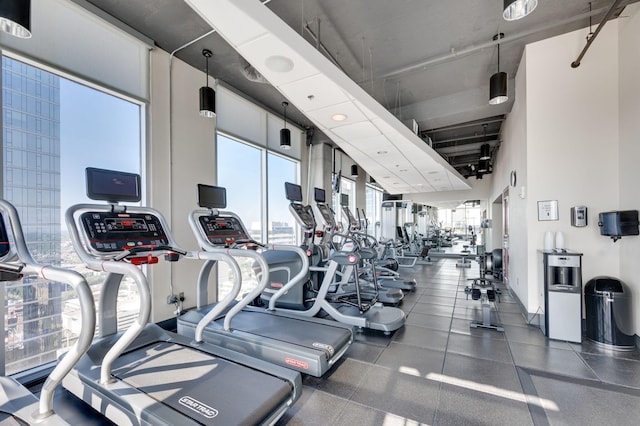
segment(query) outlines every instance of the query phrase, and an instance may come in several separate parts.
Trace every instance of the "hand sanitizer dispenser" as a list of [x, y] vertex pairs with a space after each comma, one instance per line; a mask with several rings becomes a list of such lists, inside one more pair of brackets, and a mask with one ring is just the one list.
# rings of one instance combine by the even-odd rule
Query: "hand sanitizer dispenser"
[[576, 206], [571, 208], [571, 225], [577, 227], [587, 227], [587, 206]]

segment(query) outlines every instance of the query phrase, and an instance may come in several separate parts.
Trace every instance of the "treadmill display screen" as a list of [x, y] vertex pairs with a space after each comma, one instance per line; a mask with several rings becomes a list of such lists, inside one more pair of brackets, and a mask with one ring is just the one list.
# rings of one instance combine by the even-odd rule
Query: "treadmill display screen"
[[226, 208], [227, 203], [226, 198], [226, 189], [221, 187], [214, 186], [201, 184], [198, 184], [198, 204], [200, 207], [212, 209], [221, 209]]
[[312, 212], [310, 211], [310, 207], [297, 203], [291, 203], [290, 206], [293, 213], [296, 217], [301, 226], [305, 227], [307, 229], [313, 229], [315, 226], [315, 221]]
[[141, 199], [141, 184], [140, 175], [131, 173], [93, 168], [86, 168], [86, 173], [87, 195], [91, 200], [103, 200], [111, 202], [139, 202]]
[[88, 236], [91, 247], [96, 251], [104, 253], [117, 252], [139, 246], [151, 246], [168, 245], [168, 238], [162, 227], [160, 220], [156, 216], [146, 213], [124, 213], [102, 212], [87, 212], [80, 215], [84, 230]]
[[200, 216], [199, 221], [200, 225], [204, 231], [209, 242], [214, 245], [219, 246], [227, 246], [239, 240], [247, 240], [250, 238], [245, 231], [243, 226], [237, 218], [230, 216], [226, 217], [220, 216]]
[[318, 188], [314, 188], [314, 201], [317, 203], [324, 203], [326, 200], [325, 190]]
[[288, 201], [295, 202], [300, 202], [303, 200], [302, 193], [302, 189], [300, 185], [294, 184], [289, 182], [285, 182], [285, 194]]
[[349, 198], [348, 194], [341, 194], [341, 198], [340, 202], [341, 206], [348, 206], [349, 204]]

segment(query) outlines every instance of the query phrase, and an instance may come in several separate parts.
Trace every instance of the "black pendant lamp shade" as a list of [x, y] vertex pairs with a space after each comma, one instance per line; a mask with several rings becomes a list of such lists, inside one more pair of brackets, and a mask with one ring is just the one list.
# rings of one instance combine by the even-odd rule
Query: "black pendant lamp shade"
[[507, 73], [503, 72], [499, 72], [492, 75], [490, 79], [490, 97], [489, 104], [495, 105], [503, 103], [508, 100], [507, 87], [507, 83], [508, 77]]
[[19, 38], [29, 38], [32, 36], [30, 28], [30, 0], [0, 0], [0, 29], [5, 32]]
[[199, 93], [200, 115], [206, 118], [216, 118], [215, 105], [215, 92], [213, 88], [209, 87], [208, 82], [209, 73], [208, 72], [208, 63], [213, 54], [210, 49], [205, 49], [201, 52], [205, 58], [205, 62], [206, 68], [205, 67], [206, 79], [206, 86], [204, 86], [199, 89]]
[[[500, 45], [498, 42], [497, 49], [498, 71], [490, 77], [490, 95], [489, 104], [494, 105], [500, 104], [506, 102], [508, 99], [507, 86], [508, 76], [506, 72], [500, 72]], [[498, 40], [504, 37], [504, 33], [494, 35], [493, 40]]]
[[526, 16], [532, 12], [537, 6], [539, 0], [504, 0], [503, 18], [508, 21], [518, 20]]
[[477, 173], [484, 174], [488, 173], [489, 171], [489, 160], [480, 160], [478, 164], [478, 166]]
[[284, 127], [280, 131], [280, 149], [287, 150], [291, 149], [291, 135], [290, 131], [286, 126], [286, 109], [289, 103], [285, 101], [282, 104], [284, 112]]
[[358, 177], [358, 166], [354, 164], [351, 167], [351, 177]]
[[480, 148], [480, 160], [489, 160], [490, 158], [490, 145], [488, 144], [482, 144]]

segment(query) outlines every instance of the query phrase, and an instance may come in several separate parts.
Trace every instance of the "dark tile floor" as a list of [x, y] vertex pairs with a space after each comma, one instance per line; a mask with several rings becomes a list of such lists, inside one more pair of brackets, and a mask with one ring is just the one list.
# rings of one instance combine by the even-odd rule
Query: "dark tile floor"
[[280, 425], [480, 425], [614, 425], [637, 424], [640, 417], [640, 352], [617, 352], [604, 350], [591, 343], [575, 344], [548, 340], [537, 327], [528, 324], [517, 303], [505, 288], [491, 320], [504, 326], [504, 332], [469, 327], [470, 321], [482, 319], [480, 302], [469, 299], [464, 291], [468, 277], [477, 276], [478, 268], [476, 263], [469, 269], [457, 269], [453, 259], [437, 259], [432, 264], [400, 269], [403, 277], [417, 279], [417, 290], [407, 295], [400, 308], [407, 313], [406, 326], [389, 337], [370, 333], [360, 334], [343, 360], [322, 378], [305, 377], [302, 398], [281, 418]]

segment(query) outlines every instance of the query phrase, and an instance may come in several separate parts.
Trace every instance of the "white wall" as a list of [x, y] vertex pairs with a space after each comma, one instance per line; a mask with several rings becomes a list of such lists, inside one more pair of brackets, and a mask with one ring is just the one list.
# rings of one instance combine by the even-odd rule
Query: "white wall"
[[[151, 56], [151, 72], [152, 78], [149, 123], [150, 130], [147, 156], [149, 206], [158, 209], [166, 218], [172, 233], [178, 244], [187, 249], [194, 250], [198, 248], [187, 221], [188, 213], [197, 207], [196, 188], [197, 183], [215, 184], [215, 145], [214, 140], [215, 120], [200, 117], [197, 93], [202, 81], [202, 73], [177, 59], [173, 59], [171, 98], [169, 94], [169, 54], [159, 49], [154, 49]], [[184, 291], [186, 297], [185, 306], [195, 306], [195, 286], [201, 262], [185, 261], [175, 263], [160, 262], [149, 269], [152, 298], [152, 322], [172, 318], [174, 306], [165, 303], [172, 283], [174, 295]], [[170, 113], [170, 101], [173, 105]]]
[[[640, 193], [637, 186], [640, 181], [640, 168], [637, 163], [640, 158], [640, 84], [638, 80], [640, 73], [640, 4], [636, 4], [626, 7], [624, 15], [629, 17], [620, 20], [619, 29], [619, 48], [620, 62], [619, 79], [620, 89], [619, 108], [620, 112], [619, 119], [619, 156], [620, 210], [638, 210], [640, 206]], [[620, 278], [630, 287], [632, 296], [635, 330], [635, 334], [640, 334], [640, 261], [640, 237], [625, 237], [616, 243], [620, 251]]]
[[[283, 123], [281, 118], [267, 111], [229, 89], [218, 85], [216, 89], [216, 120], [199, 116], [198, 91], [203, 80], [203, 73], [178, 59], [173, 59], [170, 84], [169, 54], [159, 49], [154, 49], [151, 54], [151, 99], [149, 111], [149, 134], [147, 150], [147, 163], [149, 206], [158, 209], [166, 218], [174, 238], [181, 247], [191, 250], [199, 249], [188, 222], [188, 214], [197, 207], [196, 189], [198, 183], [215, 184], [217, 179], [216, 166], [216, 128], [227, 133], [279, 151], [279, 131]], [[176, 263], [160, 262], [149, 269], [152, 298], [152, 321], [156, 322], [173, 317], [174, 306], [166, 303], [167, 295], [185, 292], [184, 308], [195, 307], [195, 292], [198, 273], [203, 262], [184, 260]], [[305, 161], [304, 131], [288, 123], [291, 133], [292, 150], [280, 153]], [[215, 301], [216, 293], [210, 286], [209, 301]], [[304, 174], [307, 167], [303, 164], [300, 171]]]
[[[583, 253], [583, 282], [599, 275], [619, 276], [620, 245], [598, 234], [597, 217], [599, 212], [619, 209], [618, 142], [619, 99], [618, 94], [618, 20], [607, 24], [589, 50], [580, 67], [575, 70], [569, 66], [584, 46], [587, 30], [582, 30], [527, 45], [516, 78], [516, 97], [514, 106], [503, 128], [503, 140], [494, 171], [493, 199], [505, 189], [511, 169], [517, 171], [517, 188], [510, 188], [510, 285], [530, 314], [543, 307], [540, 248], [546, 231], [561, 231], [565, 234], [566, 247]], [[558, 200], [559, 221], [537, 221], [537, 202], [543, 200]], [[585, 204], [588, 208], [588, 228], [578, 228], [570, 226], [570, 207]]]
[[[540, 297], [542, 277], [538, 275], [540, 259], [536, 251], [541, 248], [545, 231], [560, 231], [564, 233], [566, 247], [584, 253], [582, 274], [584, 282], [598, 275], [618, 276], [619, 245], [614, 245], [610, 239], [600, 236], [597, 221], [598, 212], [618, 209], [618, 52], [617, 21], [611, 21], [605, 26], [577, 69], [571, 68], [570, 64], [584, 46], [587, 30], [577, 31], [526, 46], [526, 99], [527, 189], [528, 232], [529, 298], [527, 306], [530, 312], [534, 312], [542, 302]], [[537, 221], [537, 202], [542, 200], [558, 200], [559, 221]], [[570, 208], [576, 205], [588, 206], [588, 226], [584, 228], [571, 227], [570, 222]]]

